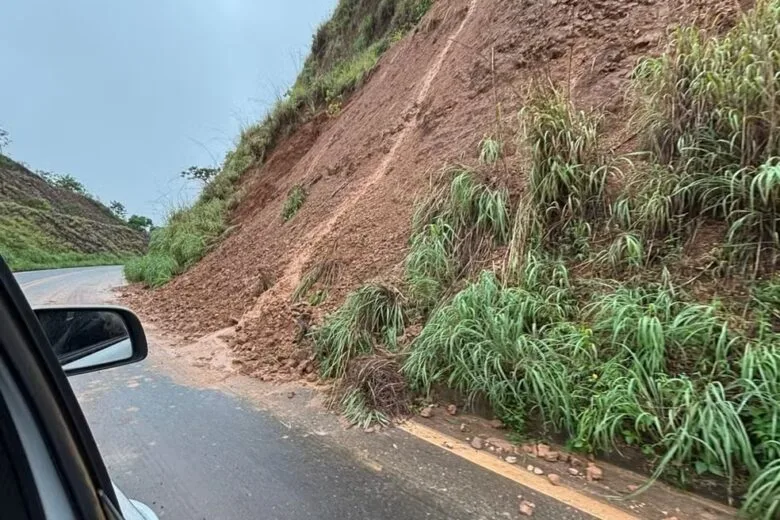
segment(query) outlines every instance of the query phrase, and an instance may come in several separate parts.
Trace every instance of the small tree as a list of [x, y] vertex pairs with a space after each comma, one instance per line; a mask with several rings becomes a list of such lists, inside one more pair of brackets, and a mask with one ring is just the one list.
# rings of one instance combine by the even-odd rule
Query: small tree
[[217, 168], [211, 168], [191, 166], [186, 170], [183, 171], [179, 174], [184, 178], [190, 180], [197, 180], [207, 184], [221, 171]]
[[150, 233], [153, 227], [153, 223], [151, 219], [147, 217], [138, 215], [131, 215], [127, 221], [128, 225], [132, 228], [145, 233]]
[[126, 210], [124, 206], [121, 202], [115, 200], [110, 202], [109, 207], [112, 213], [118, 218], [124, 220], [126, 216]]
[[86, 195], [87, 193], [86, 189], [83, 184], [74, 177], [68, 174], [61, 175], [55, 176], [53, 184], [58, 187], [76, 193], [83, 195]]
[[0, 152], [2, 152], [3, 148], [7, 147], [10, 144], [11, 140], [7, 131], [2, 128], [0, 128]]

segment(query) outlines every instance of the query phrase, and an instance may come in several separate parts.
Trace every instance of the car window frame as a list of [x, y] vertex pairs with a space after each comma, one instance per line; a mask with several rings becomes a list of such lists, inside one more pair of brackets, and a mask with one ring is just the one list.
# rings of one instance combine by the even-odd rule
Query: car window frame
[[106, 468], [79, 404], [55, 355], [38, 323], [34, 313], [10, 270], [0, 257], [0, 330], [4, 331], [4, 340], [0, 344], [0, 351], [29, 407], [54, 459], [78, 516], [85, 519], [115, 517], [111, 509], [118, 510], [118, 502]]

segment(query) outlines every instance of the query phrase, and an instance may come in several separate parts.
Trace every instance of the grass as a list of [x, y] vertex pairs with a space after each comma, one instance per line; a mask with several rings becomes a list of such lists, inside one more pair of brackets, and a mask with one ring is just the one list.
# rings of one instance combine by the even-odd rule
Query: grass
[[497, 140], [490, 136], [485, 136], [480, 143], [479, 148], [479, 163], [486, 165], [493, 165], [501, 158], [501, 143]]
[[320, 371], [323, 377], [339, 378], [345, 374], [349, 362], [359, 355], [373, 353], [380, 345], [392, 350], [397, 349], [397, 337], [404, 332], [407, 319], [403, 304], [403, 297], [397, 290], [383, 285], [370, 284], [363, 286], [347, 296], [345, 303], [336, 311], [327, 317], [323, 325], [315, 331], [313, 338], [316, 356], [320, 362]]
[[293, 218], [301, 208], [306, 200], [307, 194], [304, 188], [300, 184], [296, 184], [289, 190], [288, 195], [283, 207], [282, 214], [282, 220], [286, 222]]
[[740, 271], [753, 277], [776, 267], [780, 238], [778, 222], [780, 206], [780, 134], [777, 130], [780, 119], [779, 93], [776, 87], [780, 68], [780, 4], [775, 0], [761, 0], [724, 36], [714, 36], [707, 31], [691, 27], [679, 28], [672, 36], [668, 51], [660, 57], [644, 60], [635, 71], [634, 89], [638, 108], [636, 122], [653, 161], [667, 171], [661, 178], [650, 175], [643, 178], [642, 199], [635, 204], [645, 214], [639, 219], [650, 223], [655, 231], [668, 233], [676, 221], [710, 218], [726, 221], [727, 231], [724, 240], [726, 259]]
[[[317, 304], [322, 303], [330, 287], [335, 283], [339, 276], [341, 268], [341, 264], [335, 260], [326, 260], [315, 264], [304, 274], [292, 295], [292, 301], [296, 302], [310, 295], [310, 298], [318, 299]], [[319, 282], [322, 289], [311, 295], [311, 292]]]
[[441, 299], [447, 287], [466, 274], [480, 255], [494, 246], [507, 242], [509, 231], [509, 208], [508, 193], [503, 189], [493, 189], [477, 181], [473, 173], [464, 169], [454, 169], [446, 174], [426, 200], [419, 204], [414, 217], [410, 251], [405, 261], [405, 277], [409, 290], [410, 298], [420, 311], [427, 312]]

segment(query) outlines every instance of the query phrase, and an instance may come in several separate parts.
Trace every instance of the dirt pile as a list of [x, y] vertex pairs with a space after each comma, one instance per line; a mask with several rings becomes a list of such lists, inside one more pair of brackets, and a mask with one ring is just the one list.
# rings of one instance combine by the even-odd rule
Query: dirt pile
[[[369, 279], [397, 279], [405, 255], [414, 200], [429, 184], [432, 173], [453, 162], [477, 163], [478, 143], [486, 135], [498, 135], [507, 144], [505, 164], [486, 173], [491, 180], [510, 186], [515, 194], [522, 189], [523, 158], [513, 155], [513, 140], [518, 112], [533, 81], [547, 78], [565, 87], [579, 108], [597, 107], [606, 113], [605, 130], [609, 147], [619, 150], [634, 138], [627, 128], [626, 84], [639, 56], [657, 53], [664, 44], [667, 28], [681, 22], [717, 23], [728, 27], [741, 7], [733, 1], [594, 1], [558, 0], [510, 2], [495, 0], [437, 2], [414, 31], [386, 51], [366, 85], [335, 115], [320, 114], [281, 142], [263, 166], [244, 175], [241, 202], [233, 213], [231, 234], [198, 264], [166, 286], [153, 292], [131, 290], [130, 303], [191, 337], [223, 329], [232, 334], [231, 345], [246, 372], [260, 375], [296, 373], [283, 364], [288, 358], [309, 356], [296, 343], [302, 329], [342, 302], [346, 291]], [[293, 309], [292, 295], [309, 270], [326, 261], [338, 266], [338, 276], [303, 321]], [[280, 218], [286, 195], [294, 184], [302, 185], [309, 195], [299, 213], [286, 223]]]

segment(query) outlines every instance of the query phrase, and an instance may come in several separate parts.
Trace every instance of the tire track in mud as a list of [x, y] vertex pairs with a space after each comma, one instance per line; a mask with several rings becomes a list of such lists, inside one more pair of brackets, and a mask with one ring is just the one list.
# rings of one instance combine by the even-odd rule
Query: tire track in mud
[[[245, 319], [251, 319], [262, 315], [262, 310], [268, 299], [274, 299], [280, 295], [292, 293], [300, 280], [304, 266], [307, 265], [320, 242], [326, 238], [343, 215], [350, 209], [380, 180], [386, 175], [391, 164], [397, 157], [399, 150], [412, 132], [418, 128], [418, 117], [436, 79], [440, 72], [453, 44], [471, 19], [476, 11], [479, 0], [471, 0], [468, 5], [467, 12], [457, 29], [450, 35], [431, 68], [424, 77], [423, 82], [413, 102], [403, 113], [404, 123], [391, 148], [374, 172], [362, 181], [361, 185], [352, 191], [331, 214], [330, 218], [322, 222], [309, 233], [304, 241], [306, 245], [298, 251], [274, 286], [265, 292], [245, 315]], [[309, 168], [313, 168], [322, 153], [318, 153]]]

